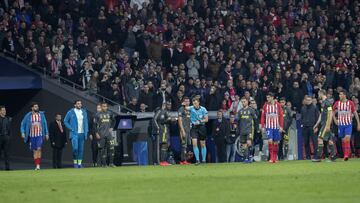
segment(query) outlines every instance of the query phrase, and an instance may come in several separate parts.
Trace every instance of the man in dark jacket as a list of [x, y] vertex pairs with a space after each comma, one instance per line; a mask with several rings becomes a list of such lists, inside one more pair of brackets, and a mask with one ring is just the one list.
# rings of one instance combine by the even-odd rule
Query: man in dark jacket
[[257, 105], [259, 106], [263, 106], [263, 105], [265, 101], [265, 97], [263, 91], [258, 88], [258, 83], [255, 81], [253, 82], [252, 83], [251, 95], [255, 100]]
[[290, 93], [290, 97], [289, 101], [293, 104], [293, 107], [296, 112], [300, 112], [302, 105], [303, 97], [304, 99], [305, 94], [301, 88], [300, 90], [299, 84], [300, 83], [296, 81], [293, 83], [293, 87]]
[[[90, 118], [89, 121], [89, 128], [90, 134], [89, 136], [91, 141], [92, 159], [93, 163], [93, 167], [98, 167], [99, 145], [100, 136], [97, 136], [95, 132], [96, 127], [95, 124], [95, 116], [97, 115], [95, 115]], [[98, 103], [96, 107], [96, 112], [99, 113], [102, 111], [101, 103]]]
[[312, 98], [309, 96], [305, 96], [304, 103], [306, 104], [302, 106], [301, 113], [301, 120], [302, 134], [305, 147], [306, 155], [306, 159], [311, 159], [310, 146], [310, 139], [313, 143], [314, 147], [314, 152], [318, 151], [317, 150], [317, 137], [314, 133], [314, 129], [313, 129], [320, 114], [318, 109], [317, 108], [312, 102]]
[[9, 157], [10, 136], [11, 134], [11, 118], [7, 117], [6, 114], [6, 110], [5, 106], [0, 106], [0, 158], [3, 150], [4, 154], [5, 168], [5, 170], [10, 170]]
[[210, 111], [214, 111], [218, 110], [220, 105], [218, 104], [220, 104], [219, 100], [220, 100], [218, 96], [217, 91], [215, 86], [211, 86], [209, 95], [206, 96], [206, 105], [205, 105], [208, 110]]
[[166, 46], [168, 47], [164, 47], [162, 51], [162, 56], [161, 54], [162, 58], [163, 66], [167, 68], [167, 70], [171, 70], [172, 65], [173, 61], [174, 51], [174, 46], [172, 41], [169, 41], [168, 45]]
[[14, 53], [15, 49], [15, 42], [12, 36], [12, 32], [10, 30], [8, 31], [7, 31], [6, 35], [2, 42], [2, 51], [12, 53]]
[[153, 103], [154, 99], [153, 101], [154, 96], [153, 92], [149, 91], [149, 86], [146, 84], [145, 84], [142, 91], [140, 93], [139, 98], [139, 102], [137, 103], [142, 104], [142, 103], [145, 104], [147, 107], [147, 111], [153, 111], [154, 107], [153, 109]]
[[65, 126], [63, 122], [62, 121], [62, 116], [59, 114], [57, 114], [54, 122], [50, 123], [49, 130], [49, 136], [51, 144], [51, 146], [53, 150], [53, 168], [62, 168], [62, 153], [63, 149], [67, 143], [67, 139], [65, 130]]
[[187, 55], [184, 51], [183, 49], [183, 45], [182, 43], [178, 43], [177, 48], [178, 49], [174, 50], [173, 55], [173, 65], [177, 65], [177, 66], [181, 64], [185, 64], [187, 60], [188, 56]]
[[292, 114], [291, 109], [286, 106], [286, 100], [285, 98], [281, 98], [280, 101], [280, 103], [283, 109], [284, 126], [283, 128], [284, 132], [282, 132], [282, 137], [280, 141], [279, 146], [278, 159], [281, 160], [282, 160], [287, 157], [288, 149], [289, 133], [289, 129], [292, 123]]
[[157, 107], [161, 107], [164, 103], [165, 105], [167, 101], [171, 101], [172, 100], [171, 96], [166, 90], [166, 81], [162, 81], [160, 87], [160, 88], [156, 94], [154, 96], [154, 101], [155, 103], [153, 107], [155, 110]]
[[216, 147], [218, 162], [221, 163], [225, 162], [226, 160], [226, 140], [225, 138], [229, 136], [230, 132], [230, 124], [228, 120], [227, 120], [223, 117], [223, 113], [222, 111], [218, 111], [217, 114], [217, 120], [213, 121], [212, 128], [212, 135], [214, 136]]
[[235, 113], [231, 112], [230, 113], [230, 117], [229, 121], [230, 127], [230, 132], [228, 136], [226, 138], [226, 162], [235, 162], [236, 150], [236, 144], [235, 144], [237, 137], [238, 126], [238, 122], [235, 117]]

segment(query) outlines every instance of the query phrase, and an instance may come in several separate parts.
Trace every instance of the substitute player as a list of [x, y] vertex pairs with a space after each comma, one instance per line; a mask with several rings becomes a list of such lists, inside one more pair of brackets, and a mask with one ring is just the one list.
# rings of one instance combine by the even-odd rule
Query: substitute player
[[[108, 110], [108, 104], [104, 102], [101, 105], [101, 111], [97, 113], [94, 119], [95, 131], [95, 135], [98, 140], [99, 160], [102, 167], [110, 166], [111, 167], [117, 167], [114, 165], [115, 143], [116, 145], [115, 140], [112, 134], [115, 121], [113, 114]], [[107, 160], [110, 162], [107, 164]]]
[[284, 97], [280, 99], [280, 103], [282, 107], [283, 113], [283, 118], [284, 122], [283, 131], [281, 134], [282, 135], [281, 138], [279, 145], [278, 159], [281, 160], [282, 160], [285, 158], [287, 158], [289, 146], [289, 129], [291, 125], [292, 121], [292, 115], [291, 110], [286, 104], [286, 100]]
[[347, 161], [351, 155], [351, 150], [350, 143], [352, 132], [352, 122], [353, 116], [355, 117], [357, 124], [357, 130], [360, 131], [360, 124], [359, 117], [356, 111], [353, 101], [347, 99], [345, 90], [340, 90], [339, 95], [340, 100], [335, 102], [333, 106], [333, 118], [336, 125], [338, 125], [338, 135], [342, 140], [342, 147], [344, 154], [344, 161]]
[[23, 138], [25, 143], [29, 143], [30, 147], [31, 148], [29, 149], [33, 151], [33, 155], [35, 166], [36, 166], [35, 170], [40, 170], [41, 158], [42, 153], [41, 152], [43, 141], [44, 139], [48, 140], [49, 139], [47, 123], [45, 115], [43, 111], [39, 111], [39, 105], [36, 103], [32, 103], [31, 108], [31, 112], [27, 113], [23, 119], [21, 123], [21, 127], [20, 129], [22, 138]]
[[[158, 137], [157, 139], [157, 150], [159, 147], [160, 147], [160, 164], [162, 166], [167, 166], [172, 165], [167, 161], [168, 159], [168, 154], [170, 143], [170, 133], [169, 124], [171, 120], [169, 112], [166, 108], [166, 103], [163, 103], [161, 107], [162, 108], [158, 108], [155, 110], [154, 121], [154, 126], [156, 130], [155, 130]], [[157, 155], [157, 159], [159, 158], [159, 156]], [[158, 155], [158, 150], [157, 151]]]
[[89, 130], [88, 121], [88, 116], [87, 111], [82, 105], [82, 101], [77, 99], [74, 103], [74, 108], [71, 108], [67, 113], [64, 119], [64, 123], [66, 127], [70, 132], [69, 132], [72, 145], [72, 152], [73, 156], [74, 168], [81, 168], [83, 167], [82, 162], [84, 154], [84, 147], [85, 141], [87, 138]]
[[193, 149], [195, 156], [196, 160], [196, 164], [200, 164], [200, 160], [199, 149], [197, 144], [199, 138], [201, 147], [202, 162], [205, 163], [206, 161], [206, 156], [207, 152], [206, 145], [206, 135], [207, 131], [205, 125], [208, 121], [208, 112], [205, 107], [200, 106], [200, 101], [198, 97], [193, 97], [192, 102], [193, 106], [190, 106], [186, 108], [190, 111], [190, 117], [191, 127], [190, 134], [192, 139]]
[[249, 102], [244, 96], [241, 100], [243, 107], [239, 112], [239, 130], [238, 128], [240, 139], [241, 147], [241, 151], [245, 158], [243, 163], [250, 163], [252, 162], [251, 155], [252, 149], [251, 149], [254, 136], [254, 130], [255, 126], [254, 124], [257, 118], [257, 114], [253, 108], [249, 107]]
[[317, 152], [314, 159], [311, 161], [316, 162], [320, 162], [324, 146], [324, 141], [328, 141], [328, 145], [330, 150], [330, 161], [335, 161], [336, 157], [335, 156], [335, 150], [334, 143], [332, 139], [333, 135], [331, 131], [332, 115], [332, 104], [327, 98], [326, 94], [327, 94], [325, 90], [321, 90], [318, 92], [319, 98], [321, 101], [321, 113], [317, 122], [314, 127], [314, 133], [318, 132], [318, 127], [320, 124], [321, 128], [318, 134], [318, 145]]
[[270, 92], [269, 92], [267, 96], [267, 103], [264, 104], [262, 111], [261, 120], [261, 125], [264, 132], [265, 130], [268, 140], [268, 146], [270, 159], [269, 162], [272, 163], [276, 163], [277, 161], [278, 148], [278, 144], [281, 138], [281, 137], [280, 133], [283, 132], [283, 112], [282, 108], [280, 104], [274, 100], [274, 94]]
[[179, 108], [178, 113], [178, 122], [180, 131], [181, 145], [181, 160], [180, 164], [183, 165], [187, 165], [189, 164], [186, 159], [187, 148], [190, 143], [191, 143], [190, 132], [190, 112], [185, 108], [188, 108], [190, 104], [190, 100], [188, 97], [184, 97], [182, 101], [182, 107]]

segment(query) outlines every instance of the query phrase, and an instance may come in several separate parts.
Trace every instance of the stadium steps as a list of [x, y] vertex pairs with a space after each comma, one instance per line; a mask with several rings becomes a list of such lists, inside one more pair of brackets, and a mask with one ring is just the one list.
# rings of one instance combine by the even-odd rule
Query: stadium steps
[[98, 94], [94, 94], [90, 95], [88, 91], [83, 91], [79, 85], [60, 77], [53, 77], [45, 71], [45, 69], [41, 67], [33, 68], [12, 57], [7, 56], [3, 54], [0, 54], [0, 57], [4, 58], [12, 62], [37, 75], [41, 78], [42, 85], [42, 89], [46, 90], [56, 95], [63, 99], [72, 103], [74, 100], [78, 99], [82, 100], [84, 106], [92, 113], [96, 113], [96, 105], [101, 101], [105, 101], [110, 104], [109, 109], [114, 113], [118, 115], [125, 114], [134, 114], [134, 112], [126, 107], [115, 102]]

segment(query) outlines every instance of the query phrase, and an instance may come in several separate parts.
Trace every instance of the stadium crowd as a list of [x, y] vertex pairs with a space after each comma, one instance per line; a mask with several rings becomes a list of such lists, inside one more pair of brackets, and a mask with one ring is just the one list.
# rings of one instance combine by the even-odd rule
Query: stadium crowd
[[284, 97], [291, 103], [293, 110], [300, 111], [304, 95], [314, 96], [319, 89], [326, 89], [330, 95], [336, 96], [337, 90], [345, 89], [353, 96], [358, 97], [360, 88], [359, 72], [360, 48], [360, 3], [356, 1], [335, 0], [327, 1], [296, 0], [250, 1], [189, 1], [182, 7], [175, 7], [162, 1], [126, 1], [56, 0], [8, 1], [1, 1], [0, 24], [2, 44], [2, 50], [14, 54], [30, 65], [44, 67], [55, 76], [60, 75], [90, 91], [96, 92], [121, 104], [125, 104], [136, 111], [152, 111], [166, 100], [172, 101], [172, 110], [178, 110], [182, 96], [201, 95], [201, 102], [210, 110], [230, 110], [236, 112], [241, 108], [239, 97], [254, 98], [260, 107], [264, 104], [266, 92], [271, 91], [278, 97]]
[[135, 111], [150, 112], [165, 103], [171, 104], [170, 110], [177, 111], [181, 106], [183, 98], [200, 94], [200, 103], [210, 111], [233, 112], [236, 116], [242, 108], [241, 98], [245, 98], [259, 107], [264, 105], [268, 92], [273, 92], [278, 99], [284, 98], [291, 110], [300, 114], [306, 94], [313, 99], [313, 103], [321, 108], [316, 95], [321, 88], [327, 91], [327, 98], [333, 102], [339, 99], [338, 93], [342, 90], [346, 90], [359, 111], [360, 73], [359, 69], [360, 57], [360, 1], [336, 0], [323, 1], [313, 0], [223, 0], [175, 1], [145, 0], [141, 1], [91, 0], [19, 0], [13, 1], [1, 0], [0, 21], [2, 51], [15, 56], [31, 66], [44, 67], [55, 77], [59, 75], [82, 86], [84, 90], [101, 95], [126, 106]]

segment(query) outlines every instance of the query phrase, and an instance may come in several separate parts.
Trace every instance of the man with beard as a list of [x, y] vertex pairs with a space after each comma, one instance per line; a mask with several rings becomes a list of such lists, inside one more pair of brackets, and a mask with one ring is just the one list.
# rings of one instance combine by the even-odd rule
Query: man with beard
[[47, 123], [45, 115], [43, 111], [39, 111], [39, 105], [36, 103], [32, 103], [31, 108], [31, 112], [27, 113], [23, 119], [21, 123], [21, 127], [20, 129], [21, 135], [25, 142], [25, 143], [29, 143], [30, 147], [30, 150], [33, 151], [33, 155], [34, 161], [36, 167], [35, 170], [40, 170], [40, 168], [42, 152], [41, 153], [43, 141], [44, 139], [48, 140], [49, 138]]
[[84, 143], [87, 138], [88, 132], [89, 132], [88, 125], [88, 120], [87, 111], [82, 107], [82, 103], [81, 100], [76, 100], [74, 103], [74, 108], [70, 109], [67, 113], [64, 119], [64, 123], [66, 127], [70, 132], [69, 138], [71, 139], [73, 156], [74, 168], [82, 168], [82, 163], [84, 151]]
[[191, 144], [190, 131], [191, 124], [190, 123], [190, 114], [189, 110], [185, 109], [190, 105], [190, 100], [188, 97], [184, 97], [182, 101], [182, 106], [179, 108], [178, 113], [178, 122], [180, 131], [181, 145], [182, 146], [181, 151], [181, 160], [180, 164], [183, 165], [187, 165], [189, 164], [186, 159], [187, 147]]
[[154, 95], [155, 97], [154, 99], [155, 103], [156, 107], [160, 107], [168, 101], [171, 101], [171, 97], [167, 91], [166, 90], [166, 82], [164, 79], [161, 83], [160, 88], [156, 95]]

